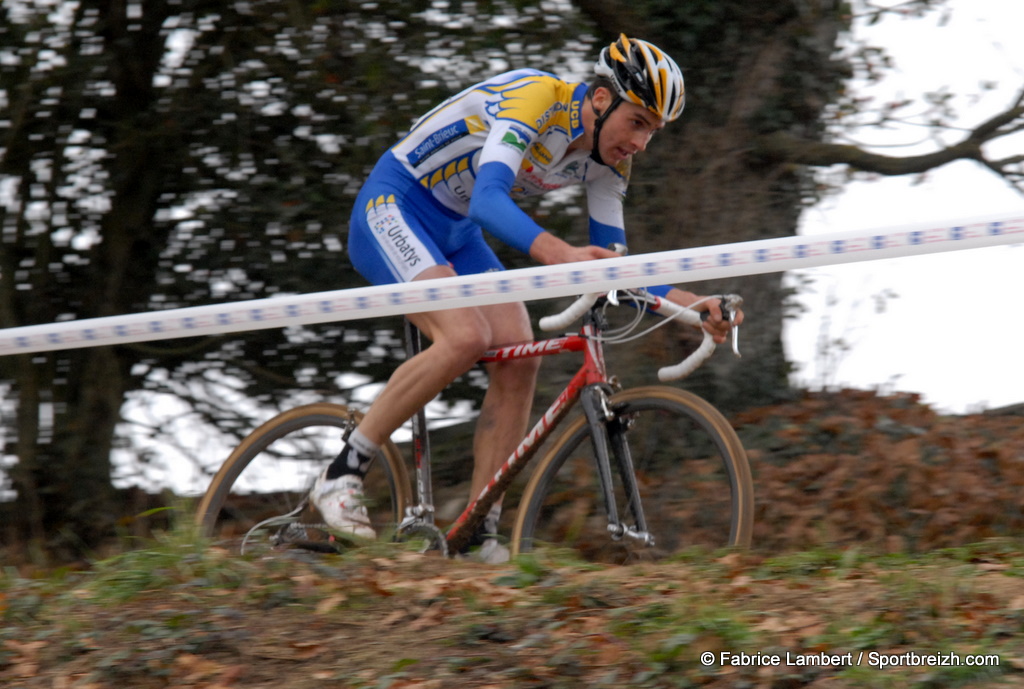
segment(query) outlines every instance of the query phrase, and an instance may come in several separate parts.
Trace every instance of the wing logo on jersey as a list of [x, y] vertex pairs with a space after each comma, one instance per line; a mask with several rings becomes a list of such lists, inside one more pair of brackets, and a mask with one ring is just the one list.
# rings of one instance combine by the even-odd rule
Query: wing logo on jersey
[[551, 116], [556, 108], [565, 108], [558, 96], [565, 87], [564, 83], [555, 77], [548, 75], [533, 75], [504, 84], [483, 86], [480, 90], [500, 97], [487, 103], [487, 112], [496, 119], [508, 119], [539, 129]]
[[475, 174], [471, 164], [473, 152], [452, 161], [444, 167], [424, 176], [419, 179], [420, 184], [436, 194], [437, 188], [443, 186], [452, 194], [460, 199], [468, 202], [475, 180]]
[[479, 90], [501, 97], [497, 100], [489, 101], [486, 106], [488, 114], [496, 119], [512, 120], [536, 132], [542, 132], [552, 126], [575, 136], [581, 127], [580, 108], [586, 88], [584, 84], [570, 84], [550, 75], [533, 75], [527, 78], [517, 80], [504, 84], [487, 86]]

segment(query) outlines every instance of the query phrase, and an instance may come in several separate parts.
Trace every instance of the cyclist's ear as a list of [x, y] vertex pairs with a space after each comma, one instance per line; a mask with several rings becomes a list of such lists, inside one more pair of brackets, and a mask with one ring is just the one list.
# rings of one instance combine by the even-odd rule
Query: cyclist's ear
[[600, 111], [603, 112], [607, 107], [611, 105], [614, 96], [610, 90], [604, 86], [598, 86], [594, 91], [591, 97], [592, 105]]

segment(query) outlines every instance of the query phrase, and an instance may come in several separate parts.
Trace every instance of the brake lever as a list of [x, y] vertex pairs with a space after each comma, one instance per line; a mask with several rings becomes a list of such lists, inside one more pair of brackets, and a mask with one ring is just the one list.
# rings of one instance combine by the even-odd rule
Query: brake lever
[[[733, 353], [737, 358], [741, 358], [742, 355], [739, 350], [738, 339], [738, 332], [739, 326], [733, 322], [733, 315], [743, 301], [739, 295], [730, 294], [719, 297], [719, 306], [724, 320], [730, 323], [731, 334], [731, 342]], [[709, 312], [705, 311], [700, 314], [702, 322], [707, 320], [710, 316]]]
[[738, 335], [739, 325], [734, 322], [733, 317], [735, 313], [743, 303], [743, 299], [739, 295], [731, 294], [720, 300], [723, 310], [723, 315], [728, 314], [726, 318], [730, 323], [731, 329], [731, 336], [733, 353], [737, 358], [741, 358], [742, 356], [739, 350], [738, 339]]

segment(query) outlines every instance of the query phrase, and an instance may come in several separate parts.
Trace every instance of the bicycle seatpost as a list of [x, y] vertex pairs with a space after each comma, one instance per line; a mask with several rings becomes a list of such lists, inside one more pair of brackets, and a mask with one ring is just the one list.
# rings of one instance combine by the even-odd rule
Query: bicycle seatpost
[[[414, 462], [417, 504], [409, 508], [413, 511], [415, 516], [433, 524], [434, 511], [432, 487], [430, 443], [426, 417], [425, 408], [420, 408], [412, 418], [412, 449]], [[411, 358], [422, 351], [421, 331], [410, 321], [405, 318], [405, 345], [407, 357]]]

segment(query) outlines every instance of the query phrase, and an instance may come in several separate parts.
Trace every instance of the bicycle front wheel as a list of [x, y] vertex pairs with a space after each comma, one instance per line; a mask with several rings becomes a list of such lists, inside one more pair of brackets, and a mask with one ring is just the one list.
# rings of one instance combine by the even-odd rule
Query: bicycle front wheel
[[[296, 407], [273, 417], [249, 434], [229, 456], [213, 479], [196, 512], [196, 522], [204, 536], [239, 544], [252, 527], [270, 518], [289, 514], [301, 503], [324, 468], [340, 451], [342, 440], [359, 422], [361, 414], [342, 405], [330, 403], [318, 403]], [[410, 499], [410, 482], [400, 453], [390, 440], [372, 464], [364, 483], [366, 503], [372, 525], [379, 537], [392, 537]], [[316, 523], [319, 515], [303, 514], [300, 523]], [[305, 537], [295, 537], [301, 543]], [[309, 536], [315, 542], [318, 536]]]
[[[628, 536], [612, 536], [599, 482], [590, 429], [583, 416], [573, 421], [537, 466], [525, 490], [516, 519], [512, 547], [515, 555], [545, 544], [570, 546], [588, 560], [620, 564], [661, 559], [688, 548], [746, 547], [750, 544], [753, 522], [753, 487], [748, 461], [741, 442], [727, 420], [711, 404], [688, 392], [667, 387], [648, 387], [619, 392], [611, 397], [609, 406], [615, 417], [610, 423], [623, 430], [632, 461], [642, 509], [653, 544]], [[629, 492], [623, 488], [621, 459], [612, 454], [614, 492], [620, 519], [630, 528], [639, 531]]]

